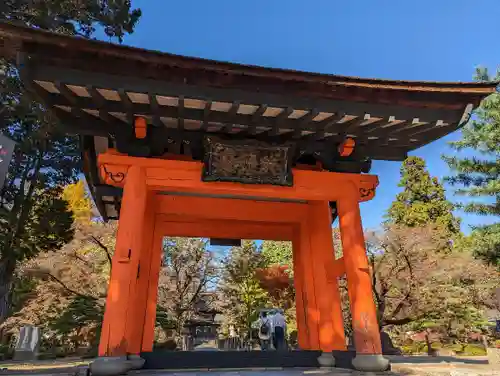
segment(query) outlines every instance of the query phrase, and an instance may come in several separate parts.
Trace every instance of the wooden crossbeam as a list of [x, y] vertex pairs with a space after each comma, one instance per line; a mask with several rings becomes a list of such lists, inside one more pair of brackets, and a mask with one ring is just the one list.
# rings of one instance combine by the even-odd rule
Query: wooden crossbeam
[[316, 109], [312, 109], [305, 115], [298, 119], [299, 123], [294, 129], [293, 136], [296, 139], [301, 137], [303, 128], [308, 124], [318, 115], [319, 111]]
[[[125, 109], [126, 115], [126, 119], [127, 123], [133, 125], [134, 121], [134, 117], [133, 104], [128, 96], [124, 88], [119, 88], [117, 91], [123, 106]], [[123, 112], [123, 107], [121, 111], [114, 111], [117, 112]]]
[[413, 148], [414, 149], [424, 146], [428, 144], [434, 140], [442, 137], [460, 128], [461, 124], [463, 126], [464, 125], [459, 122], [452, 123], [435, 127], [432, 129], [428, 130], [419, 137], [419, 133], [414, 137], [419, 139], [416, 141], [412, 142]]
[[[62, 116], [60, 120], [63, 122], [71, 122], [72, 128], [76, 129], [83, 134], [91, 134], [96, 131], [96, 135], [110, 136], [108, 134], [119, 135], [126, 131], [125, 124], [116, 118], [112, 123], [107, 123], [96, 117], [89, 115], [89, 120], [85, 120], [81, 118], [76, 118], [61, 110]], [[154, 127], [151, 131], [151, 140], [154, 149], [158, 149], [162, 150], [167, 145], [171, 148], [175, 148], [178, 142], [167, 144], [168, 140], [189, 140], [193, 147], [201, 143], [206, 133], [202, 130], [181, 130], [163, 127]], [[379, 147], [377, 142], [370, 142], [369, 145], [358, 145], [355, 150], [363, 151], [363, 157], [375, 159], [394, 160], [403, 160], [406, 155], [405, 150], [399, 149], [399, 145], [394, 145], [390, 150], [386, 147]], [[280, 143], [294, 142], [299, 150], [309, 150], [309, 152], [323, 147], [332, 148], [335, 143], [342, 141], [340, 136], [329, 138], [327, 143], [324, 141], [312, 142], [305, 139], [293, 140], [292, 135], [288, 134], [281, 134], [273, 141]], [[268, 137], [261, 134], [257, 134], [251, 138], [264, 142], [268, 141]], [[242, 134], [234, 134], [233, 139], [243, 139], [249, 136]]]
[[383, 128], [378, 130], [376, 134], [379, 138], [379, 140], [385, 140], [391, 137], [397, 138], [399, 133], [403, 131], [408, 127], [412, 127], [412, 120], [405, 120], [403, 122]]
[[[111, 122], [109, 112], [122, 112], [126, 111], [129, 124], [133, 124], [133, 115], [152, 115], [158, 120], [160, 116], [178, 118], [182, 130], [183, 118], [197, 120], [206, 125], [208, 116], [215, 122], [248, 125], [247, 131], [239, 132], [243, 135], [256, 136], [256, 127], [260, 124], [271, 127], [278, 125], [283, 128], [294, 129], [293, 135], [296, 139], [301, 129], [313, 129], [313, 127], [334, 126], [339, 129], [337, 133], [344, 136], [352, 132], [356, 137], [365, 138], [363, 134], [372, 127], [373, 123], [361, 128], [363, 131], [357, 131], [358, 126], [365, 121], [364, 117], [356, 118], [344, 123], [338, 123], [334, 121], [344, 113], [336, 114], [334, 119], [328, 118], [316, 125], [312, 120], [317, 114], [317, 110], [299, 119], [286, 119], [266, 118], [261, 115], [266, 111], [267, 105], [261, 105], [253, 115], [238, 114], [235, 106], [231, 114], [211, 111], [208, 107], [203, 110], [160, 106], [148, 104], [132, 103], [124, 91], [120, 89], [119, 93], [123, 103], [107, 100], [103, 102], [101, 97], [96, 97], [96, 91], [89, 91], [93, 98], [79, 97], [68, 89], [61, 90], [61, 94], [51, 94], [39, 88], [43, 93], [47, 101], [51, 106], [58, 105], [97, 110], [104, 121]], [[396, 125], [394, 130], [392, 126], [388, 127], [383, 118], [378, 125], [379, 129], [367, 133], [372, 133], [380, 138], [384, 134], [391, 135], [404, 131], [410, 121], [408, 120], [401, 124]], [[325, 134], [321, 133], [310, 136], [309, 141], [321, 139]], [[182, 106], [182, 98], [178, 103]], [[288, 109], [284, 114], [289, 113]], [[421, 127], [414, 125], [413, 127]]]
[[[247, 132], [249, 135], [253, 135], [257, 134], [256, 129], [258, 125], [258, 121], [262, 119], [262, 115], [264, 114], [268, 107], [266, 104], [261, 104], [258, 108], [250, 117], [250, 123], [248, 124], [248, 128]], [[240, 121], [240, 124], [247, 124], [245, 123], [241, 123]]]
[[[388, 127], [386, 133], [385, 131], [381, 138], [380, 133], [375, 134], [379, 137], [371, 141], [381, 145], [401, 144], [404, 141], [408, 147], [415, 149], [415, 144], [412, 145], [408, 140], [411, 138], [416, 138], [420, 141], [429, 137], [427, 133], [435, 129], [439, 129], [441, 127], [436, 125], [436, 121], [428, 124], [413, 124], [409, 121], [403, 125], [410, 124], [409, 126], [400, 126], [404, 124], [403, 123]], [[364, 136], [363, 139], [367, 139]], [[422, 136], [417, 136], [420, 134]]]
[[436, 129], [441, 127], [442, 125], [441, 126], [437, 125], [437, 122], [431, 122], [433, 123], [423, 124], [419, 125], [410, 129], [404, 130], [402, 132], [405, 136], [409, 136], [410, 137], [418, 135], [428, 131]]
[[374, 133], [374, 132], [389, 126], [393, 123], [391, 122], [389, 118], [384, 118], [374, 122], [370, 123], [365, 126], [363, 126], [363, 133], [367, 134]]
[[290, 107], [286, 107], [288, 108], [283, 109], [281, 113], [280, 113], [273, 119], [273, 123], [272, 127], [269, 131], [265, 132], [266, 135], [271, 137], [275, 137], [279, 135], [279, 130], [283, 125], [286, 121], [288, 119], [289, 115], [293, 113], [294, 109]]
[[234, 117], [236, 117], [239, 107], [240, 107], [240, 103], [236, 101], [237, 102], [233, 102], [227, 114], [228, 121], [224, 124], [221, 130], [221, 132], [225, 133], [230, 132], [234, 124], [238, 124], [231, 120], [236, 118]]
[[89, 93], [94, 100], [98, 103], [100, 108], [99, 111], [99, 117], [103, 120], [107, 122], [111, 121], [110, 120], [110, 116], [108, 112], [103, 109], [105, 105], [106, 101], [106, 97], [105, 99], [101, 94], [95, 87], [91, 85], [87, 85], [86, 88]]
[[[251, 115], [239, 114], [232, 115], [233, 119], [228, 120], [228, 113], [214, 111], [210, 111], [210, 117], [211, 121], [222, 123], [224, 124], [230, 121], [236, 124], [248, 125], [248, 134], [256, 134], [256, 128], [259, 124], [272, 127], [276, 119], [263, 117], [262, 115], [268, 107], [262, 104], [255, 113]], [[102, 109], [108, 112], [130, 112], [138, 116], [142, 115], [147, 116], [151, 115], [151, 108], [149, 104], [136, 103], [132, 104], [126, 101], [125, 105], [120, 102], [114, 101], [107, 101], [104, 105], [96, 102], [92, 98], [82, 97], [78, 97], [78, 107], [89, 109], [98, 110]], [[205, 110], [183, 108], [181, 112], [183, 119], [191, 119], [203, 122], [205, 118]], [[179, 118], [179, 109], [175, 107], [163, 106], [159, 106], [156, 115], [164, 117]], [[47, 93], [51, 105], [56, 105], [71, 106], [71, 104], [63, 95]], [[300, 124], [300, 119], [289, 119], [283, 122], [283, 127], [293, 129], [296, 125]]]
[[178, 129], [183, 130], [184, 128], [184, 113], [185, 109], [184, 104], [184, 96], [179, 96], [178, 98], [177, 115], [177, 119]]
[[210, 100], [206, 100], [205, 105], [203, 112], [203, 116], [201, 129], [202, 131], [206, 131], [208, 127], [209, 120], [211, 111], [211, 107], [213, 102]]
[[153, 125], [157, 127], [163, 126], [163, 122], [162, 124], [159, 114], [158, 116], [158, 110], [159, 106], [156, 95], [150, 94], [148, 96], [152, 114], [153, 114]]
[[75, 95], [66, 85], [59, 81], [56, 81], [54, 84], [57, 89], [59, 90], [60, 94], [64, 96], [69, 102], [71, 104], [74, 106], [77, 105], [77, 98]]
[[365, 121], [368, 120], [363, 117], [365, 116], [360, 116], [339, 124], [339, 131], [338, 133], [344, 136], [348, 134], [354, 130], [358, 127]]
[[314, 131], [315, 133], [302, 137], [302, 138], [313, 142], [325, 138], [325, 133], [329, 131], [332, 127], [337, 125], [338, 121], [342, 119], [346, 114], [343, 112], [337, 112], [331, 116], [317, 123], [311, 122], [308, 125], [304, 126], [304, 130]]
[[[73, 116], [85, 119], [88, 121], [91, 120], [90, 116], [78, 106], [78, 97], [64, 84], [58, 81], [55, 84], [56, 88], [59, 90], [60, 94], [64, 96], [72, 106], [71, 107], [71, 113]], [[59, 111], [59, 115], [61, 115], [60, 113]]]

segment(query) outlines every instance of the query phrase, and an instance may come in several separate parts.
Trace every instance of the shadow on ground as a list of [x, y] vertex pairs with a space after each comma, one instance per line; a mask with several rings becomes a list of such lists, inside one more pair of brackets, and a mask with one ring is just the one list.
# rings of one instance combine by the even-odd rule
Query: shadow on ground
[[433, 357], [427, 356], [385, 356], [390, 360], [392, 364], [404, 363], [405, 364], [429, 364], [452, 363], [474, 364], [481, 365], [488, 365], [488, 361], [486, 357], [464, 357], [442, 356]]

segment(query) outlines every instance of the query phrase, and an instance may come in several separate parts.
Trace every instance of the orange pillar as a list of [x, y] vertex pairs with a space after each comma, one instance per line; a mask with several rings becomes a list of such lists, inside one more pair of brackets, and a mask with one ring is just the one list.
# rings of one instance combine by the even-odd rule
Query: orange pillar
[[143, 231], [147, 197], [146, 176], [143, 168], [136, 166], [131, 166], [126, 175], [115, 251], [112, 262], [112, 268], [100, 341], [99, 356], [113, 356], [124, 355], [128, 352], [127, 334], [127, 327], [133, 326], [134, 318], [130, 308], [133, 304], [133, 289], [135, 284], [142, 245], [141, 240], [141, 235]]
[[304, 279], [304, 267], [302, 253], [300, 243], [300, 228], [298, 225], [296, 231], [297, 237], [292, 241], [293, 253], [294, 281], [296, 310], [297, 333], [297, 337], [299, 348], [303, 350], [311, 349], [309, 339], [309, 332], [307, 324], [307, 303]]
[[149, 281], [147, 290], [143, 292], [147, 297], [146, 308], [143, 326], [142, 352], [151, 352], [153, 349], [155, 335], [156, 313], [159, 277], [161, 266], [163, 247], [163, 235], [155, 217], [155, 219], [153, 234], [153, 239], [151, 251], [151, 261], [149, 271]]
[[315, 286], [315, 271], [313, 267], [310, 237], [311, 225], [306, 217], [300, 225], [298, 237], [298, 252], [300, 253], [301, 269], [296, 268], [296, 272], [302, 273], [302, 288], [303, 304], [305, 315], [305, 324], [307, 336], [308, 349], [315, 350], [320, 349], [319, 335], [320, 315], [317, 304], [317, 300]]
[[327, 201], [311, 202], [309, 206], [308, 220], [309, 224], [309, 236], [311, 253], [311, 257], [309, 258], [314, 276], [314, 286], [317, 308], [319, 312], [319, 348], [324, 352], [330, 352], [334, 350], [346, 350], [345, 336], [344, 331], [341, 299], [337, 281], [329, 278], [330, 270], [333, 266], [335, 262], [331, 223], [331, 210]]
[[127, 322], [127, 330], [126, 337], [128, 345], [128, 353], [133, 354], [139, 354], [141, 351], [144, 332], [146, 311], [147, 311], [148, 296], [147, 292], [150, 284], [150, 272], [152, 259], [155, 213], [155, 202], [156, 196], [149, 194], [144, 222], [143, 230], [141, 235], [142, 250], [140, 255], [136, 279], [133, 288], [133, 298], [131, 307], [133, 322]]
[[354, 342], [357, 354], [368, 355], [382, 354], [381, 347], [380, 333], [378, 324], [375, 304], [373, 298], [371, 278], [367, 259], [363, 232], [360, 214], [357, 192], [353, 191], [353, 194], [342, 198], [337, 203], [338, 208], [344, 261], [348, 284], [348, 288], [352, 317], [352, 323], [354, 334]]

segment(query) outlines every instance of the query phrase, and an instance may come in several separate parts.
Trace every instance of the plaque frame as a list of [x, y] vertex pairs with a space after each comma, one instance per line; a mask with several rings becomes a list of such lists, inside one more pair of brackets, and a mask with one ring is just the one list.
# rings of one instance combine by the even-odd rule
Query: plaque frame
[[[202, 172], [202, 181], [209, 182], [234, 182], [246, 184], [265, 184], [283, 186], [293, 186], [292, 162], [295, 149], [295, 145], [291, 143], [281, 144], [273, 144], [247, 139], [227, 139], [215, 136], [205, 136], [204, 141], [204, 164]], [[268, 172], [260, 170], [259, 168], [268, 169]]]

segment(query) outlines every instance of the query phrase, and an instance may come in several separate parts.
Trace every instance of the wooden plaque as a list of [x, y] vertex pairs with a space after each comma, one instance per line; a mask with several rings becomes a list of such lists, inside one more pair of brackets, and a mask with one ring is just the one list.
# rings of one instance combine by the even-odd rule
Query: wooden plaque
[[247, 184], [268, 184], [286, 186], [293, 186], [293, 181], [291, 166], [291, 159], [293, 155], [293, 147], [291, 144], [279, 145], [273, 145], [252, 140], [225, 140], [217, 137], [207, 136], [205, 139], [205, 161], [202, 179], [204, 181], [214, 181], [237, 182]]

